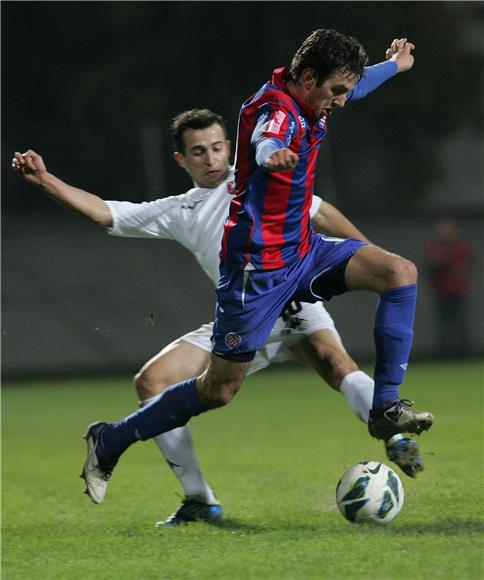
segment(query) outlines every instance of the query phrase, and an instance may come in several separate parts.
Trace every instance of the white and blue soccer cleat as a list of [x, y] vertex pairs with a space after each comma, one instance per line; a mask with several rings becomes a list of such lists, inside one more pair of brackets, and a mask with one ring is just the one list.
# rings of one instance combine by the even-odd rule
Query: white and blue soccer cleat
[[416, 478], [417, 474], [424, 470], [423, 460], [420, 455], [418, 443], [413, 439], [405, 437], [401, 434], [396, 434], [388, 440], [384, 442], [387, 455], [388, 458], [399, 466], [405, 474], [412, 478]]
[[108, 461], [100, 456], [99, 449], [100, 440], [102, 433], [109, 424], [104, 422], [97, 422], [90, 425], [86, 433], [83, 438], [87, 441], [87, 453], [82, 472], [80, 477], [85, 480], [86, 486], [85, 492], [95, 504], [99, 504], [103, 502], [106, 494], [108, 482], [111, 476], [113, 468], [116, 466], [117, 460]]
[[223, 513], [222, 507], [219, 503], [209, 504], [196, 500], [190, 499], [184, 499], [180, 507], [167, 519], [156, 523], [155, 527], [159, 528], [164, 527], [170, 527], [193, 522], [217, 523], [222, 519]]

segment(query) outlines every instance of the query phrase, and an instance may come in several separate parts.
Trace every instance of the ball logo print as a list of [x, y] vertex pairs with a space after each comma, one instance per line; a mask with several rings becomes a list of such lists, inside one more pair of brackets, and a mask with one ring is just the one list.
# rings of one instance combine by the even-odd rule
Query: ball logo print
[[390, 468], [382, 463], [367, 461], [363, 461], [349, 468], [343, 475], [339, 481], [336, 490], [336, 499], [339, 510], [348, 521], [358, 523], [369, 523], [383, 525], [390, 523], [398, 514], [403, 506], [404, 498], [404, 492], [400, 477]]
[[238, 346], [242, 343], [242, 339], [240, 335], [234, 332], [230, 332], [225, 335], [225, 343], [228, 348], [232, 349], [237, 347]]

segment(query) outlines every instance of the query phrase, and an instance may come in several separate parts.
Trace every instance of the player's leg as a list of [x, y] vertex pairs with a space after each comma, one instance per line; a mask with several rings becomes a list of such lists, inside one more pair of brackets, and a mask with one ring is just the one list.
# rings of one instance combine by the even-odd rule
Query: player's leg
[[[290, 348], [298, 360], [313, 368], [332, 388], [342, 393], [356, 416], [367, 425], [373, 398], [374, 384], [373, 379], [361, 370], [345, 349], [337, 331], [326, 328], [314, 332]], [[391, 461], [395, 462], [409, 477], [416, 477], [424, 468], [423, 461], [419, 453], [418, 444], [410, 438], [397, 435], [384, 443], [387, 455]]]
[[227, 404], [238, 391], [250, 365], [250, 362], [233, 362], [212, 354], [208, 368], [201, 376], [182, 381], [166, 389], [151, 403], [119, 421], [110, 424], [99, 422], [90, 425], [85, 436], [88, 448], [86, 458], [81, 476], [86, 480], [88, 494], [95, 503], [101, 503], [104, 499], [108, 481], [117, 462], [126, 449], [136, 441], [150, 439], [159, 434], [184, 425], [193, 417], [207, 411]]
[[[184, 498], [178, 509], [165, 521], [158, 522], [156, 526], [167, 525], [175, 525], [192, 521], [217, 521], [221, 519], [223, 511], [212, 490], [203, 475], [193, 446], [192, 435], [189, 424], [155, 436], [155, 442], [183, 488]], [[145, 364], [135, 377], [135, 385], [142, 408], [151, 402], [164, 390], [171, 385], [200, 374], [207, 368], [210, 358], [210, 347], [211, 325], [206, 325], [173, 342]]]
[[368, 243], [356, 251], [348, 261], [345, 272], [345, 282], [348, 290], [368, 289], [380, 293], [380, 298], [375, 318], [374, 335], [376, 349], [375, 388], [369, 423], [369, 433], [378, 438], [386, 440], [402, 431], [418, 433], [431, 427], [434, 418], [428, 412], [413, 412], [399, 400], [399, 386], [403, 381], [409, 358], [413, 337], [413, 326], [417, 292], [417, 271], [414, 265], [407, 260]]
[[95, 503], [101, 503], [105, 495], [108, 481], [113, 469], [123, 452], [137, 440], [145, 440], [184, 425], [194, 416], [229, 403], [238, 391], [259, 348], [264, 345], [279, 315], [297, 287], [297, 279], [289, 277], [285, 268], [274, 272], [252, 272], [226, 268], [221, 264], [221, 279], [216, 291], [218, 300], [212, 338], [213, 350], [208, 368], [198, 377], [180, 382], [166, 389], [148, 405], [121, 420], [111, 424], [99, 422], [91, 425], [86, 435], [88, 450], [82, 474], [86, 481], [88, 493]]
[[[185, 341], [183, 337], [174, 341], [165, 347], [145, 364], [135, 376], [134, 381], [135, 388], [141, 404], [161, 394], [165, 389], [174, 384], [191, 377], [200, 375], [208, 366], [210, 359], [210, 330], [207, 330], [207, 348]], [[189, 334], [196, 334], [199, 330]]]
[[331, 387], [344, 395], [349, 405], [357, 417], [366, 424], [371, 406], [374, 386], [373, 380], [365, 373], [359, 370], [358, 366], [345, 349], [338, 335], [330, 329], [321, 329], [304, 338], [298, 343], [289, 347], [299, 361], [313, 368], [324, 381]]

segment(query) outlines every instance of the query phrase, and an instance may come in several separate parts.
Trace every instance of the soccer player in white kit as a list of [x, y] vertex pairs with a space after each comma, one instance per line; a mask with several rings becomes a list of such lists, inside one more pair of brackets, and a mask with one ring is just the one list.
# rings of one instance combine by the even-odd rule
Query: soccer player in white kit
[[[41, 157], [31, 150], [23, 154], [16, 153], [12, 163], [13, 168], [25, 181], [39, 186], [58, 202], [106, 228], [110, 234], [127, 237], [144, 237], [176, 240], [192, 253], [215, 285], [218, 281], [218, 255], [223, 226], [231, 198], [232, 171], [229, 165], [230, 146], [222, 119], [208, 110], [192, 110], [180, 114], [173, 120], [172, 131], [176, 151], [174, 155], [176, 162], [188, 171], [195, 184], [186, 194], [140, 203], [109, 201], [69, 185], [48, 173]], [[366, 424], [373, 394], [373, 380], [360, 370], [345, 350], [331, 317], [321, 304], [292, 303], [277, 322], [266, 344], [257, 354], [249, 372], [256, 372], [275, 362], [297, 360], [311, 366], [329, 385], [343, 394], [356, 415]], [[174, 524], [195, 520], [216, 521], [222, 516], [222, 509], [202, 474], [193, 448], [190, 428], [186, 425], [158, 436], [155, 440], [184, 488], [185, 498], [181, 506], [165, 523]], [[200, 373], [205, 369], [210, 358], [212, 324], [207, 324], [173, 342], [145, 364], [134, 380], [141, 405], [145, 405], [158, 396], [169, 385]], [[315, 196], [310, 210], [314, 228], [332, 236], [366, 239], [337, 209]], [[385, 443], [388, 457], [397, 463], [408, 476], [415, 477], [423, 468], [416, 441], [400, 435]]]

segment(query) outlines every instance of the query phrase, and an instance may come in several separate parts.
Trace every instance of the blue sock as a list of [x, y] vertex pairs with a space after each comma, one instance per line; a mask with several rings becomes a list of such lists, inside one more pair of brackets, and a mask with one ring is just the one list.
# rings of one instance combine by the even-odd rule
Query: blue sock
[[376, 362], [374, 375], [375, 385], [373, 401], [373, 409], [383, 409], [391, 402], [399, 399], [398, 388], [403, 381], [407, 367], [413, 339], [413, 327], [416, 301], [417, 297], [417, 286], [413, 284], [396, 288], [381, 294], [375, 317], [374, 336], [376, 351]]
[[168, 388], [153, 402], [132, 414], [106, 428], [103, 432], [99, 450], [102, 456], [109, 458], [116, 458], [120, 455], [133, 443], [138, 440], [145, 440], [172, 429], [185, 425], [191, 417], [198, 415], [206, 410], [200, 400], [196, 386], [196, 377], [192, 379], [178, 383]]

